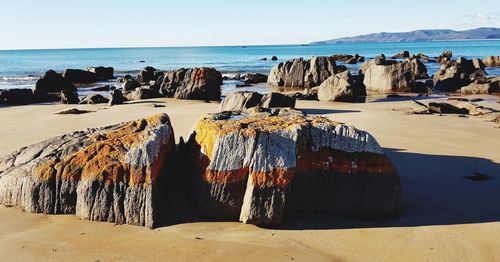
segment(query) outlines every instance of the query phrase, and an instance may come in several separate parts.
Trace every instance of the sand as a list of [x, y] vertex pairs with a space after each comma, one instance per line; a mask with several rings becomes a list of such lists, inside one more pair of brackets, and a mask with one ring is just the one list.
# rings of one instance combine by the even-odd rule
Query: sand
[[[31, 214], [16, 208], [0, 207], [0, 260], [17, 261], [65, 261], [69, 260], [94, 261], [166, 260], [171, 261], [213, 260], [276, 261], [409, 261], [494, 261], [500, 259], [500, 150], [499, 129], [492, 123], [473, 117], [466, 118], [450, 115], [407, 115], [404, 109], [410, 107], [411, 102], [403, 100], [361, 104], [327, 103], [312, 101], [299, 101], [297, 107], [304, 109], [310, 114], [318, 114], [367, 130], [376, 137], [400, 172], [403, 192], [403, 210], [398, 218], [376, 221], [358, 221], [317, 214], [298, 214], [288, 218], [280, 229], [265, 229], [234, 222], [187, 221], [153, 230], [131, 226], [85, 221], [70, 215], [62, 216]], [[72, 107], [67, 105], [36, 105], [0, 108], [0, 157], [23, 146], [57, 135], [86, 128], [103, 126], [163, 112], [170, 115], [177, 138], [186, 135], [195, 121], [205, 112], [216, 112], [219, 104], [191, 101], [178, 101], [170, 99], [154, 99], [116, 107], [81, 105], [75, 107], [96, 111], [85, 115], [55, 115], [54, 112]], [[492, 179], [476, 183], [465, 178], [475, 172], [490, 175]], [[482, 102], [486, 106], [500, 111], [500, 104], [493, 102]], [[153, 108], [152, 103], [165, 104], [165, 107]]]

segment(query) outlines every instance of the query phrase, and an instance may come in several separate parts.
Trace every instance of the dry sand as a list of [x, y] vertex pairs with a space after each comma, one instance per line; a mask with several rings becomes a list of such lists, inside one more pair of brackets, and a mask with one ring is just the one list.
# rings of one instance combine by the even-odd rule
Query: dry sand
[[[72, 216], [30, 214], [16, 208], [0, 207], [0, 260], [7, 261], [57, 260], [102, 261], [150, 260], [155, 261], [241, 260], [256, 261], [270, 260], [285, 261], [344, 261], [500, 261], [500, 146], [500, 130], [491, 123], [475, 118], [462, 118], [457, 116], [419, 115], [407, 115], [402, 109], [410, 107], [411, 101], [384, 102], [361, 104], [327, 103], [300, 100], [297, 106], [312, 114], [322, 115], [372, 132], [399, 170], [403, 189], [403, 210], [398, 218], [378, 221], [357, 221], [316, 214], [298, 214], [288, 218], [282, 228], [273, 230], [232, 222], [197, 222], [176, 224], [152, 230], [133, 226], [84, 221]], [[19, 148], [59, 134], [131, 120], [165, 111], [170, 115], [177, 137], [186, 135], [193, 124], [204, 112], [216, 112], [219, 104], [165, 99], [156, 99], [110, 108], [103, 106], [75, 106], [81, 109], [90, 109], [96, 112], [82, 115], [54, 115], [56, 111], [72, 107], [65, 105], [36, 105], [0, 108], [0, 157]], [[493, 178], [483, 182], [474, 182], [463, 178], [475, 172], [487, 174]], [[499, 103], [482, 103], [488, 107], [500, 110]], [[152, 103], [164, 103], [165, 107], [153, 108]]]

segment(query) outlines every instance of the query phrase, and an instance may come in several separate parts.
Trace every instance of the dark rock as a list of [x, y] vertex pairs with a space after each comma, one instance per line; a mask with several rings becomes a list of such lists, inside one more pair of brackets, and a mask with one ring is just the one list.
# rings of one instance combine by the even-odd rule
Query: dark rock
[[0, 104], [15, 105], [24, 105], [31, 104], [35, 102], [35, 99], [33, 94], [33, 90], [29, 89], [6, 89], [4, 90], [0, 90]]
[[112, 67], [105, 67], [99, 66], [101, 67], [90, 67], [85, 70], [92, 73], [93, 73], [98, 80], [105, 80], [114, 79], [114, 68]]
[[125, 91], [132, 91], [139, 87], [141, 87], [141, 84], [137, 81], [133, 79], [127, 79], [122, 85], [122, 90]]
[[469, 114], [469, 110], [464, 108], [460, 108], [445, 102], [431, 102], [428, 107], [431, 112], [442, 114]]
[[78, 103], [81, 104], [102, 104], [110, 102], [108, 101], [110, 100], [106, 98], [99, 94], [91, 94], [86, 96]]
[[455, 91], [466, 85], [470, 84], [475, 79], [483, 77], [485, 73], [481, 68], [476, 68], [473, 62], [462, 57], [455, 62], [447, 62], [441, 65], [441, 68], [434, 75], [433, 79], [435, 87], [440, 90], [448, 92], [451, 91]]
[[124, 96], [128, 99], [126, 100], [136, 100], [147, 99], [163, 97], [158, 91], [150, 89], [146, 87], [141, 87], [137, 88], [133, 91], [129, 93], [128, 93]]
[[117, 82], [122, 83], [126, 82], [127, 80], [131, 80], [133, 77], [130, 75], [128, 74], [124, 76], [119, 78]]
[[391, 57], [393, 59], [408, 58], [410, 58], [410, 52], [408, 51], [402, 51], [398, 53]]
[[445, 51], [435, 60], [439, 63], [445, 63], [451, 61], [452, 55], [453, 57], [452, 51]]
[[67, 115], [72, 114], [76, 115], [90, 113], [95, 111], [86, 110], [82, 110], [75, 108], [70, 108], [72, 109], [67, 109], [56, 112], [53, 114]]
[[67, 80], [72, 83], [93, 83], [98, 81], [99, 80], [95, 74], [91, 72], [83, 70], [77, 69], [67, 69], [63, 72], [62, 76]]
[[162, 83], [160, 93], [166, 96], [181, 99], [207, 100], [214, 101], [220, 101], [221, 90], [220, 87], [223, 83], [222, 74], [214, 68], [210, 68], [200, 67], [202, 68], [180, 69], [166, 72]]
[[277, 61], [279, 59], [275, 56], [272, 56], [271, 60], [273, 61]]
[[80, 101], [77, 92], [67, 90], [63, 90], [62, 92], [61, 90], [61, 102], [64, 104], [78, 104]]
[[109, 102], [109, 106], [118, 105], [123, 104], [125, 100], [125, 99], [121, 90], [117, 89], [116, 89], [112, 91], [111, 94]]
[[59, 92], [63, 90], [67, 90], [76, 91], [76, 87], [70, 82], [59, 74], [52, 70], [48, 70], [40, 79], [38, 79], [35, 85], [35, 92]]
[[104, 85], [106, 86], [95, 87], [97, 88], [92, 88], [91, 91], [94, 91], [101, 92], [115, 90], [116, 88], [115, 86], [111, 85]]
[[266, 83], [268, 78], [268, 76], [263, 74], [257, 73], [253, 74], [247, 74], [243, 76], [243, 81], [244, 79], [245, 83], [249, 84]]
[[267, 58], [265, 57], [260, 59], [262, 61], [267, 61]]
[[148, 66], [148, 67], [143, 68], [137, 77], [137, 81], [143, 83], [148, 83], [151, 81], [152, 81], [156, 80], [155, 75], [156, 77], [156, 69], [153, 67]]

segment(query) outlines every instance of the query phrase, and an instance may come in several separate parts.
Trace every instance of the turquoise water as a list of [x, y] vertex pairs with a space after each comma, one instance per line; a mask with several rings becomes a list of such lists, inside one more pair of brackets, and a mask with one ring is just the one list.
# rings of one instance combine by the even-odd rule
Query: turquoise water
[[[185, 67], [205, 66], [213, 67], [226, 74], [253, 72], [268, 73], [272, 66], [278, 62], [298, 57], [308, 58], [312, 56], [337, 54], [341, 53], [352, 54], [358, 53], [369, 58], [383, 53], [389, 56], [406, 49], [415, 54], [422, 52], [430, 56], [437, 56], [445, 50], [452, 50], [455, 57], [462, 56], [469, 58], [482, 58], [488, 55], [500, 55], [500, 41], [496, 40], [482, 41], [421, 42], [417, 43], [374, 43], [352, 44], [318, 45], [303, 46], [299, 45], [265, 46], [199, 47], [136, 48], [84, 49], [30, 50], [0, 51], [0, 88], [25, 87], [31, 87], [38, 77], [50, 69], [61, 71], [67, 68], [79, 68], [83, 69], [90, 66], [111, 66], [115, 68], [116, 75], [133, 74], [143, 67], [149, 65], [164, 70]], [[500, 76], [500, 69], [489, 68], [487, 73]], [[438, 68], [438, 64], [428, 64], [429, 71], [433, 73]], [[272, 55], [277, 55], [280, 61], [270, 61]], [[357, 70], [358, 65], [350, 66], [353, 71]], [[268, 61], [260, 61], [262, 57], [267, 57]], [[144, 63], [140, 63], [141, 59]]]

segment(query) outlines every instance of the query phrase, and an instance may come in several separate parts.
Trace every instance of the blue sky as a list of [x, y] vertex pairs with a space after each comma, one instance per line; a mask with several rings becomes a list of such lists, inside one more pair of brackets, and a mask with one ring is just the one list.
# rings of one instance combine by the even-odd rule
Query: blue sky
[[479, 0], [475, 2], [460, 0], [426, 0], [412, 1], [366, 0], [348, 1], [320, 0], [208, 0], [204, 1], [184, 0], [167, 1], [153, 0], [14, 0], [0, 3], [0, 49], [99, 47], [147, 46], [238, 45], [306, 43], [313, 41], [382, 31], [390, 32], [440, 28], [467, 29], [482, 26], [500, 27], [500, 0]]

